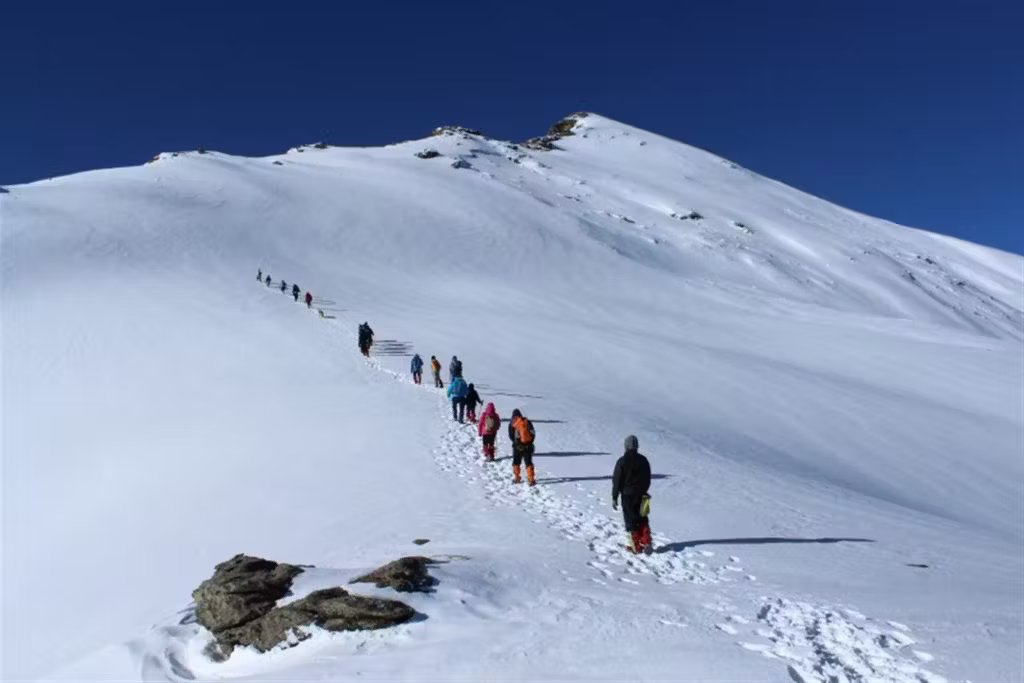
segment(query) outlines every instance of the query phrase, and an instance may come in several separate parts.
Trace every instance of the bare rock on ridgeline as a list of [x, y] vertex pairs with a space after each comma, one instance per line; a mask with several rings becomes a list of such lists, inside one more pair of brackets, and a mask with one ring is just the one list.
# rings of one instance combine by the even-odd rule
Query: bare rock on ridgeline
[[546, 135], [540, 137], [530, 138], [521, 144], [528, 149], [543, 151], [548, 151], [560, 149], [556, 144], [557, 141], [570, 136], [575, 135], [575, 130], [582, 119], [588, 116], [588, 112], [577, 112], [566, 117], [558, 121], [550, 127]]

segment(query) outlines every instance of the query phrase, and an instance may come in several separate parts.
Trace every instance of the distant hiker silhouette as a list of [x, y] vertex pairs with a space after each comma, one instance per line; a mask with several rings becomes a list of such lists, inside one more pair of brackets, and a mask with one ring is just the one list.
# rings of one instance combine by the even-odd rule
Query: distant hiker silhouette
[[373, 343], [373, 337], [374, 333], [368, 322], [364, 322], [359, 326], [358, 333], [358, 345], [362, 355], [369, 356], [369, 351]]
[[462, 363], [454, 354], [450, 362], [449, 369], [450, 381], [454, 380], [457, 377], [462, 377]]
[[436, 356], [431, 356], [431, 368], [433, 376], [435, 388], [443, 388], [444, 386], [440, 374], [442, 367]]
[[415, 384], [422, 384], [422, 377], [423, 361], [417, 352], [413, 357], [410, 364], [410, 370]]
[[469, 383], [467, 393], [465, 399], [467, 415], [467, 419], [471, 422], [476, 422], [476, 406], [483, 403], [473, 383]]
[[271, 276], [268, 274], [265, 279], [265, 283], [267, 287], [270, 287], [272, 282]]
[[261, 282], [263, 281], [262, 269], [258, 269], [257, 280]]
[[307, 306], [307, 308], [311, 308], [312, 300], [313, 302], [313, 297], [311, 293], [307, 291], [305, 295], [305, 299], [304, 299]]
[[292, 290], [292, 294], [295, 302], [297, 302], [300, 294], [300, 289], [298, 285], [297, 284], [293, 284]]

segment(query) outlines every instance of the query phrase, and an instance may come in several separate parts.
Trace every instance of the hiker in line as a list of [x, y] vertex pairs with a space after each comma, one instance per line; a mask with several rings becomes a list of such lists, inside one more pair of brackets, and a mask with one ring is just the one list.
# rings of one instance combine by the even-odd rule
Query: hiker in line
[[464, 379], [460, 377], [456, 377], [450, 382], [447, 393], [448, 398], [451, 399], [453, 419], [461, 423], [464, 421], [464, 417], [466, 404], [465, 399], [468, 388]]
[[263, 279], [262, 271], [259, 267], [257, 276], [257, 280], [262, 283]]
[[411, 360], [410, 366], [410, 370], [413, 378], [413, 382], [418, 385], [422, 383], [422, 377], [423, 361], [417, 352]]
[[648, 459], [638, 452], [638, 438], [631, 434], [624, 440], [625, 454], [616, 461], [613, 476], [612, 501], [613, 509], [617, 508], [620, 495], [622, 500], [622, 509], [625, 525], [629, 538], [627, 549], [634, 553], [650, 553], [652, 544], [651, 533], [648, 518], [650, 507], [650, 497], [648, 493], [651, 481], [651, 471]]
[[476, 423], [476, 406], [483, 403], [473, 383], [469, 383], [465, 399], [467, 419], [472, 423]]
[[495, 443], [496, 437], [501, 425], [501, 419], [497, 412], [493, 403], [488, 403], [482, 413], [478, 428], [478, 433], [481, 437], [483, 442], [483, 454], [488, 461], [493, 461], [495, 458]]
[[265, 278], [265, 283], [267, 287], [270, 287], [272, 282], [271, 276], [268, 273]]
[[293, 284], [292, 289], [292, 293], [294, 301], [297, 302], [301, 291], [297, 284]]
[[313, 296], [308, 290], [305, 295], [304, 300], [306, 304], [308, 309], [311, 308], [311, 305], [313, 301]]
[[458, 356], [453, 355], [449, 367], [450, 381], [454, 380], [457, 377], [462, 377], [462, 362], [456, 357]]
[[369, 350], [372, 345], [374, 333], [366, 321], [359, 326], [358, 333], [358, 345], [363, 356], [369, 356]]
[[528, 484], [532, 486], [536, 485], [535, 472], [532, 459], [534, 452], [535, 431], [531, 422], [523, 415], [519, 409], [515, 409], [512, 414], [512, 418], [509, 424], [508, 433], [512, 443], [513, 459], [513, 484], [521, 484], [521, 463], [525, 460]]
[[281, 282], [280, 290], [282, 293], [286, 293], [287, 288], [287, 284], [283, 279]]
[[373, 340], [374, 332], [367, 322], [364, 322], [364, 326], [366, 337], [366, 350], [364, 354], [368, 356], [371, 348], [373, 344]]
[[431, 366], [435, 388], [444, 388], [444, 385], [441, 379], [440, 373], [442, 368], [441, 364], [437, 358], [432, 355], [431, 358]]
[[358, 327], [357, 339], [358, 347], [362, 355], [367, 356], [367, 338], [366, 323], [361, 323]]

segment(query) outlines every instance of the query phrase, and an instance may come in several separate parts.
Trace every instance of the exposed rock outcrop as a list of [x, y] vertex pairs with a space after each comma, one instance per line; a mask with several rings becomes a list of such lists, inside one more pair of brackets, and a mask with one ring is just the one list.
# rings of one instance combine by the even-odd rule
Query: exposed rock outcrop
[[240, 554], [227, 561], [217, 565], [213, 576], [200, 584], [193, 594], [196, 605], [196, 614], [198, 622], [214, 633], [257, 619], [270, 611], [278, 600], [286, 596], [290, 591], [292, 579], [303, 571], [300, 567]]
[[577, 112], [566, 117], [553, 124], [546, 135], [529, 139], [521, 144], [530, 149], [547, 151], [559, 149], [555, 143], [559, 140], [566, 137], [574, 135], [574, 131], [581, 119], [588, 116], [587, 112]]
[[365, 575], [352, 580], [351, 583], [372, 583], [379, 588], [389, 587], [400, 592], [428, 592], [435, 582], [428, 572], [428, 568], [437, 563], [429, 558], [420, 556], [408, 556], [392, 562]]
[[481, 131], [460, 126], [445, 125], [435, 128], [431, 134], [432, 136], [455, 135], [465, 138], [472, 136], [486, 137]]
[[[303, 598], [282, 606], [276, 606], [278, 601], [290, 594], [292, 581], [303, 569], [297, 566], [240, 554], [217, 566], [213, 576], [202, 583], [193, 593], [196, 604], [196, 620], [215, 636], [207, 652], [214, 659], [225, 660], [237, 646], [250, 646], [263, 653], [283, 643], [295, 644], [309, 637], [307, 626], [317, 626], [332, 631], [367, 630], [384, 628], [406, 622], [415, 615], [415, 611], [403, 602], [351, 594], [339, 586], [316, 591]], [[420, 590], [434, 582], [425, 569], [431, 562], [426, 558], [402, 558], [366, 576], [380, 576], [381, 585], [401, 586], [407, 590]]]

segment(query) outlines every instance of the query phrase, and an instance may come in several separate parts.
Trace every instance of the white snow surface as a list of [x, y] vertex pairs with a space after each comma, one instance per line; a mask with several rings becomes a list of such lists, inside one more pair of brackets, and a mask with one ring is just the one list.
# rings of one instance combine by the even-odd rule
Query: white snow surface
[[[555, 151], [536, 151], [457, 132], [380, 148], [301, 147], [268, 159], [191, 152], [161, 155], [152, 165], [91, 172], [10, 188], [0, 196], [3, 362], [3, 678], [9, 680], [365, 680], [1020, 681], [1022, 672], [1024, 258], [897, 225], [830, 204], [705, 152], [602, 117], [588, 114]], [[299, 578], [296, 592], [334, 584], [407, 553], [439, 557], [436, 592], [401, 596], [362, 585], [353, 591], [404, 598], [423, 616], [398, 628], [366, 633], [328, 634], [263, 655], [241, 649], [220, 665], [201, 654], [209, 635], [195, 623], [190, 594], [218, 563], [239, 552], [318, 567]], [[410, 351], [463, 359], [466, 375], [505, 418], [519, 406], [537, 427], [537, 488], [513, 487], [509, 461], [483, 463], [473, 428], [452, 422], [442, 393], [407, 379]], [[652, 524], [659, 552], [642, 558], [625, 553], [621, 517], [610, 507], [610, 476], [624, 436], [635, 432], [654, 470]], [[313, 292], [326, 320], [275, 289], [281, 277]], [[367, 319], [379, 342], [369, 361], [355, 350], [355, 327]], [[255, 282], [257, 266], [275, 278], [274, 289]]]

